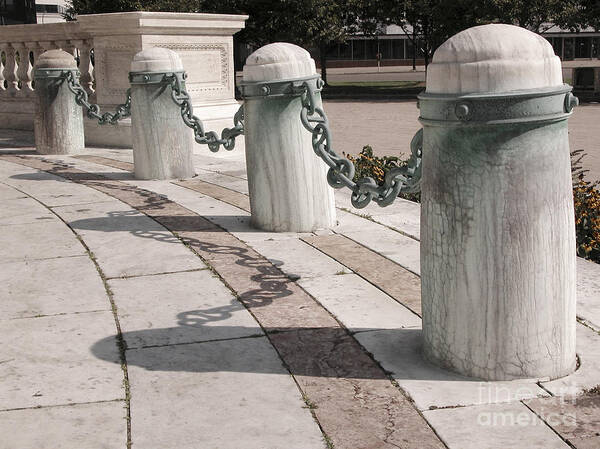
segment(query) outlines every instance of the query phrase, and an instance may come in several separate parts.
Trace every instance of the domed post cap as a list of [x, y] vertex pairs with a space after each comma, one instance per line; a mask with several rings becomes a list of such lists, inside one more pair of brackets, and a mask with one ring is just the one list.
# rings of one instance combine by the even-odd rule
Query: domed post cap
[[526, 29], [506, 24], [490, 24], [470, 28], [455, 35], [442, 44], [436, 51], [427, 70], [427, 93], [444, 94], [496, 93], [552, 87], [563, 85], [560, 59], [555, 55], [552, 47], [546, 39]]
[[77, 65], [76, 61], [72, 54], [70, 54], [62, 50], [54, 49], [56, 50], [48, 50], [40, 55], [35, 62], [35, 69], [58, 69], [62, 68], [69, 69], [76, 69]]
[[131, 64], [131, 72], [175, 72], [184, 70], [180, 56], [175, 52], [166, 48], [156, 47], [152, 47], [138, 52], [134, 57]]
[[247, 58], [243, 71], [243, 78], [244, 82], [251, 82], [274, 81], [308, 77], [316, 74], [316, 66], [308, 51], [294, 44], [278, 42], [266, 45], [258, 49]]

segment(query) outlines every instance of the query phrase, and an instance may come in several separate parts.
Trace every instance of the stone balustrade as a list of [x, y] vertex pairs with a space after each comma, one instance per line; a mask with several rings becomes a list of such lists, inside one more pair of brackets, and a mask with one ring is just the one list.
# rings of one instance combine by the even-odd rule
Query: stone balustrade
[[75, 22], [33, 25], [0, 26], [0, 127], [4, 128], [25, 129], [33, 129], [34, 102], [33, 65], [41, 53], [54, 49], [61, 49], [70, 53], [77, 59], [81, 76], [81, 82], [88, 94], [93, 95], [93, 66], [90, 59], [90, 55], [93, 45], [93, 38], [87, 33], [82, 31], [79, 23]]
[[[33, 130], [35, 89], [32, 71], [36, 58], [46, 50], [61, 49], [70, 53], [77, 59], [83, 85], [93, 101], [98, 103], [103, 110], [112, 110], [117, 105], [124, 102], [129, 83], [128, 74], [133, 56], [141, 50], [152, 47], [165, 47], [178, 53], [188, 74], [187, 86], [196, 113], [205, 123], [207, 130], [218, 130], [231, 125], [238, 106], [235, 96], [233, 57], [233, 35], [243, 27], [248, 16], [210, 14], [144, 12], [86, 15], [79, 16], [77, 22], [0, 26], [0, 128]], [[101, 127], [91, 120], [85, 119], [86, 145], [131, 147], [131, 121], [126, 120], [111, 128]]]

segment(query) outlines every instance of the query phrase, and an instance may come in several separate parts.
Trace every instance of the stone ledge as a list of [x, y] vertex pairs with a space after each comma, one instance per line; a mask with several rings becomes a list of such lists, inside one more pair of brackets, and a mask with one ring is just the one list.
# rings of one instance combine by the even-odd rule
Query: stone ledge
[[97, 36], [134, 35], [149, 34], [172, 35], [232, 35], [244, 27], [244, 23], [248, 16], [240, 15], [154, 12], [137, 11], [133, 12], [83, 15], [79, 16], [77, 20], [82, 30]]

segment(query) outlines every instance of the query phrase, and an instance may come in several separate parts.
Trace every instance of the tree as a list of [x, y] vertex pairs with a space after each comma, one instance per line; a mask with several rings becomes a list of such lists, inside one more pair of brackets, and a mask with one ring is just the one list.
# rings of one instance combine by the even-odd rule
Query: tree
[[404, 31], [416, 52], [419, 48], [427, 66], [434, 52], [443, 42], [456, 33], [469, 27], [484, 23], [481, 19], [481, 2], [476, 0], [406, 0], [402, 1], [388, 0], [378, 0], [382, 6], [378, 10], [383, 12], [379, 19], [386, 23], [399, 25]]
[[209, 0], [204, 3], [205, 11], [216, 12], [233, 12], [247, 14], [249, 18], [244, 29], [236, 36], [239, 40], [254, 47], [258, 47], [273, 42], [283, 41], [293, 43], [309, 49], [318, 49], [323, 82], [327, 83], [327, 54], [332, 45], [344, 42], [356, 21], [356, 15], [352, 6], [367, 1], [365, 0], [229, 0], [229, 8], [224, 8], [223, 0]]
[[531, 31], [542, 34], [555, 25], [572, 29], [577, 29], [581, 27], [583, 16], [580, 14], [583, 4], [587, 0], [486, 0], [486, 4], [485, 11], [487, 20], [492, 22], [509, 23], [528, 29]]
[[242, 42], [258, 47], [272, 42], [283, 41], [289, 42], [305, 47], [318, 49], [323, 80], [327, 83], [326, 56], [331, 45], [344, 42], [348, 33], [357, 22], [354, 6], [367, 4], [368, 0], [154, 0], [72, 0], [68, 9], [68, 14], [72, 19], [77, 14], [132, 11], [138, 10], [155, 11], [233, 13], [250, 15], [246, 26], [236, 37]]

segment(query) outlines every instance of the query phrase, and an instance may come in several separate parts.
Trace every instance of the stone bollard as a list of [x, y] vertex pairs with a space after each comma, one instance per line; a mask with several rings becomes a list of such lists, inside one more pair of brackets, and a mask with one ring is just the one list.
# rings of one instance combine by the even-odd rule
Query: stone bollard
[[66, 71], [72, 71], [75, 76], [79, 75], [75, 59], [69, 53], [59, 50], [50, 50], [40, 55], [36, 62], [34, 70], [35, 90], [37, 96], [34, 125], [34, 133], [37, 152], [43, 154], [70, 154], [79, 152], [84, 149], [84, 133], [82, 109], [76, 103], [74, 94], [70, 90], [67, 83], [61, 76]]
[[269, 231], [310, 232], [320, 228], [330, 228], [336, 224], [333, 190], [328, 186], [326, 179], [327, 170], [325, 165], [313, 152], [310, 133], [302, 126], [300, 116], [302, 105], [300, 93], [292, 91], [292, 83], [307, 80], [317, 83], [315, 64], [306, 50], [288, 43], [274, 43], [261, 48], [249, 56], [243, 69], [244, 125], [247, 170], [252, 226]]
[[509, 25], [494, 24], [471, 28], [456, 35], [440, 46], [428, 68], [426, 93], [419, 95], [420, 119], [424, 127], [422, 171], [421, 255], [423, 328], [425, 356], [436, 364], [463, 374], [490, 380], [506, 380], [518, 378], [557, 378], [571, 373], [576, 367], [575, 341], [576, 265], [573, 195], [571, 182], [567, 119], [578, 100], [571, 95], [571, 87], [562, 83], [561, 62], [546, 39], [524, 29]]
[[182, 118], [180, 109], [174, 102], [171, 96], [171, 87], [164, 80], [164, 75], [174, 73], [183, 80], [184, 72], [180, 57], [173, 51], [163, 48], [154, 47], [141, 51], [135, 55], [131, 64], [130, 80], [131, 84], [131, 112], [134, 167], [134, 174], [137, 179], [180, 179], [195, 176], [192, 157], [194, 141], [192, 130], [186, 126]]

